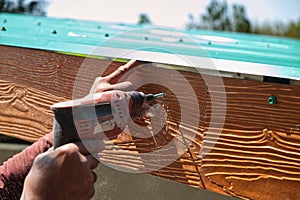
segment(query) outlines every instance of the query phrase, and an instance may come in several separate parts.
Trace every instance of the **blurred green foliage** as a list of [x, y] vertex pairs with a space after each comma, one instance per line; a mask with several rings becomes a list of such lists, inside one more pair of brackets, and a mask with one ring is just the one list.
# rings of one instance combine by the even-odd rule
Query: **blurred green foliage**
[[202, 22], [199, 27], [205, 29], [222, 30], [227, 31], [231, 31], [232, 29], [232, 22], [229, 17], [228, 14], [228, 6], [226, 2], [219, 2], [215, 0], [212, 0], [208, 6], [207, 5], [206, 13], [201, 16], [201, 20]]
[[46, 15], [46, 11], [45, 9], [48, 3], [47, 4], [46, 0], [30, 0], [32, 1], [24, 0], [0, 0], [0, 12], [15, 13], [31, 14], [36, 15]]
[[148, 15], [144, 13], [143, 13], [139, 15], [138, 23], [139, 25], [146, 24], [151, 24], [151, 21]]
[[229, 31], [240, 32], [251, 33], [251, 24], [249, 20], [246, 15], [246, 10], [243, 5], [237, 4], [233, 4], [231, 8], [232, 12], [229, 11], [229, 7], [226, 1], [211, 0], [206, 8], [206, 12], [200, 16], [200, 21], [195, 23], [193, 15], [189, 15], [190, 21], [187, 26], [188, 29], [206, 29], [210, 30]]
[[226, 1], [211, 0], [206, 8], [206, 12], [200, 16], [200, 20], [196, 22], [193, 15], [188, 16], [190, 20], [186, 27], [188, 29], [204, 29], [211, 30], [228, 31], [248, 33], [261, 34], [279, 36], [289, 37], [294, 38], [300, 38], [300, 17], [298, 21], [292, 21], [285, 23], [279, 21], [271, 22], [266, 22], [259, 24], [252, 23], [248, 18], [246, 10], [243, 4], [233, 4], [230, 8]]
[[280, 22], [281, 21], [272, 22], [268, 22], [268, 21], [261, 24], [255, 24], [253, 27], [252, 33], [269, 35], [280, 36], [294, 38], [300, 38], [300, 17], [299, 20], [294, 21], [290, 21], [286, 23]]

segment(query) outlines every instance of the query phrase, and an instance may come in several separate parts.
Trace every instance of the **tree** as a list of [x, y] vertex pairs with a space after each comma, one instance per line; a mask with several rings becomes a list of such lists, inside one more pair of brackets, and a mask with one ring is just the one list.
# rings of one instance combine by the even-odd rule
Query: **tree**
[[235, 4], [232, 6], [233, 10], [232, 18], [233, 22], [233, 30], [236, 32], [241, 32], [250, 33], [251, 31], [251, 24], [249, 20], [247, 19], [245, 9], [243, 5]]
[[216, 0], [212, 0], [209, 4], [206, 9], [206, 14], [203, 14], [201, 17], [200, 27], [204, 29], [218, 30], [227, 31], [231, 31], [232, 29], [231, 21], [228, 15], [228, 6], [226, 2], [220, 2]]
[[275, 35], [274, 30], [273, 32], [273, 27], [271, 23], [272, 22], [266, 21], [264, 21], [264, 22], [260, 24], [256, 23], [258, 24], [254, 24], [252, 31], [252, 33], [259, 34], [271, 35]]
[[226, 1], [221, 2], [217, 0], [211, 0], [206, 9], [206, 13], [201, 16], [199, 24], [194, 21], [194, 17], [190, 14], [189, 17], [190, 21], [187, 25], [187, 29], [207, 29], [212, 30], [229, 31], [242, 32], [251, 33], [251, 24], [249, 20], [246, 15], [246, 10], [243, 5], [235, 4], [232, 5], [232, 13], [230, 13]]
[[0, 12], [15, 13], [20, 13], [38, 15], [46, 15], [46, 13], [45, 8], [47, 4], [46, 0], [34, 0], [27, 2], [29, 1], [23, 0], [0, 0]]
[[139, 15], [138, 25], [139, 23], [139, 25], [146, 24], [151, 24], [151, 21], [147, 14], [143, 13]]
[[268, 21], [266, 21], [261, 24], [255, 24], [253, 28], [252, 33], [268, 35], [281, 36], [289, 37], [294, 38], [300, 38], [300, 18], [297, 23], [297, 21], [291, 21], [286, 23], [279, 21], [272, 22]]
[[300, 19], [297, 21], [293, 21], [289, 22], [289, 23], [286, 30], [284, 35], [288, 37], [296, 38], [300, 38]]
[[194, 16], [191, 14], [189, 14], [189, 23], [187, 23], [186, 28], [188, 29], [200, 29], [200, 27], [198, 28], [198, 26], [194, 19]]

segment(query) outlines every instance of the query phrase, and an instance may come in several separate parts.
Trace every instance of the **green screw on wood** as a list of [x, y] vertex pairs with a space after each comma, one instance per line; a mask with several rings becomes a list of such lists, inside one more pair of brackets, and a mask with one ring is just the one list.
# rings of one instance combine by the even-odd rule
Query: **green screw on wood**
[[270, 96], [268, 99], [269, 104], [272, 105], [277, 104], [277, 98], [274, 96]]

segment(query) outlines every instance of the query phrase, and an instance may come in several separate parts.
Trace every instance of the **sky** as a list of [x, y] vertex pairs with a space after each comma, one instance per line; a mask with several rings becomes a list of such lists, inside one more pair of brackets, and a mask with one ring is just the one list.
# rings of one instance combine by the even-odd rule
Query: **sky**
[[[108, 22], [118, 22], [134, 24], [138, 22], [138, 17], [140, 13], [146, 13], [150, 18], [154, 25], [165, 27], [184, 28], [189, 21], [189, 13], [194, 16], [195, 20], [199, 19], [200, 14], [204, 13], [206, 7], [210, 0], [107, 0], [105, 1], [101, 0], [49, 0], [50, 2], [48, 9], [48, 16], [53, 17], [73, 18], [78, 19], [90, 20]], [[277, 21], [279, 20], [285, 22], [289, 20], [296, 20], [300, 19], [300, 0], [226, 0], [228, 4], [237, 3], [245, 5], [249, 19], [254, 22], [260, 23], [264, 21]]]

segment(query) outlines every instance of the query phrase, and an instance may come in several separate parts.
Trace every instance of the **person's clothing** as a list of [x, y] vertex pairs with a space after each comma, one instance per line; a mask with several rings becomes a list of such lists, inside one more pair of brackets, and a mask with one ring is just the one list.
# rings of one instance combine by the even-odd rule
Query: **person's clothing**
[[52, 134], [47, 134], [41, 138], [36, 142], [26, 148], [21, 152], [15, 155], [0, 166], [0, 199], [7, 199], [9, 200], [20, 199], [22, 193], [24, 181], [31, 167], [36, 156], [48, 150], [52, 145], [53, 141]]

